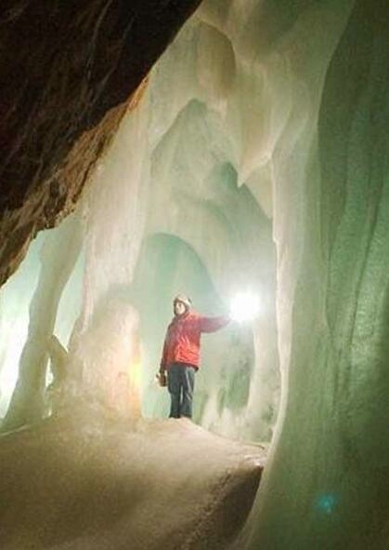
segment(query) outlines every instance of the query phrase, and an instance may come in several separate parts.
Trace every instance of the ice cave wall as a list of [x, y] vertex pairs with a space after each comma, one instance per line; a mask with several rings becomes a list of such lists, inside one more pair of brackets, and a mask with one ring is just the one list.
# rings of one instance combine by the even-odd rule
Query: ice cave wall
[[[320, 99], [317, 123], [309, 143], [308, 161], [301, 165], [305, 169], [296, 178], [297, 161], [302, 153], [301, 143], [294, 149], [298, 157], [286, 163], [275, 182], [275, 193], [283, 200], [275, 208], [275, 231], [278, 249], [278, 326], [280, 331], [281, 357], [288, 389], [283, 406], [283, 422], [252, 518], [253, 534], [249, 548], [301, 549], [388, 548], [387, 510], [387, 477], [389, 458], [386, 433], [387, 427], [388, 353], [388, 209], [388, 61], [384, 51], [389, 32], [387, 3], [358, 2], [343, 5], [345, 19], [339, 18], [339, 33], [328, 61]], [[299, 216], [297, 229], [277, 216], [287, 212]], [[310, 30], [318, 27], [311, 23]]]

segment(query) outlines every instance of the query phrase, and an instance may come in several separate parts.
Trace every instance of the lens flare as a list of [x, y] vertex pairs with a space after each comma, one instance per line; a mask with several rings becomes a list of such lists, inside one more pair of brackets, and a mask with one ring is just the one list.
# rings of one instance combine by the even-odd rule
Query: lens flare
[[244, 292], [237, 293], [231, 301], [230, 308], [230, 315], [233, 320], [240, 322], [250, 321], [255, 319], [258, 315], [259, 311], [259, 300], [258, 296], [251, 292], [248, 291]]

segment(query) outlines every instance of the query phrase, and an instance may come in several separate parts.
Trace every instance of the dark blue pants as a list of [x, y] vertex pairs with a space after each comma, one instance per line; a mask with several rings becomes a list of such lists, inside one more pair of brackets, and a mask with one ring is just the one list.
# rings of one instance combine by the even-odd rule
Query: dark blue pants
[[173, 363], [168, 370], [168, 390], [170, 394], [171, 401], [170, 418], [178, 418], [183, 417], [192, 418], [192, 406], [196, 368], [191, 365], [183, 363]]

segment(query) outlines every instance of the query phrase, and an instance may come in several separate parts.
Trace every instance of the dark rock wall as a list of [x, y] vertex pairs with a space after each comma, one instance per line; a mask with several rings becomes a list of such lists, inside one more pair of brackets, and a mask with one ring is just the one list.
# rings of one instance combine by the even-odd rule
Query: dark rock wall
[[0, 10], [0, 285], [15, 270], [23, 257], [30, 241], [39, 229], [51, 227], [71, 211], [98, 158], [104, 151], [124, 114], [128, 100], [143, 80], [151, 67], [187, 18], [199, 4], [201, 0], [110, 0], [88, 0], [84, 2], [54, 0], [50, 2], [8, 0], [2, 3]]

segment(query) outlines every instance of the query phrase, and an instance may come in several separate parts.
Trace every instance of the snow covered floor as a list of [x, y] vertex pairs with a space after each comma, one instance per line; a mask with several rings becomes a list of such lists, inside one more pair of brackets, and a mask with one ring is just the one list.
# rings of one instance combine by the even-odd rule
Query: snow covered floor
[[244, 445], [214, 435], [186, 420], [144, 420], [130, 421], [84, 417], [83, 421], [78, 420], [50, 419], [35, 427], [4, 435], [0, 439], [0, 550], [54, 549], [59, 550], [180, 550], [225, 549], [241, 528], [250, 510], [259, 482], [265, 459], [263, 447]]

